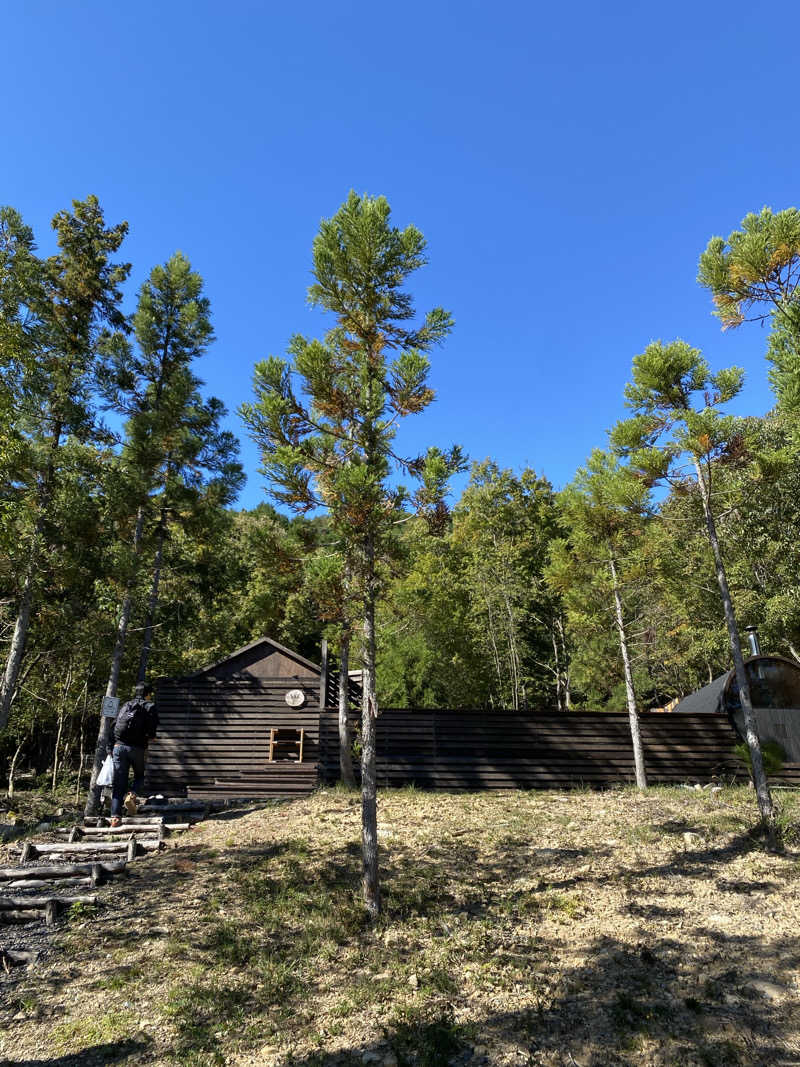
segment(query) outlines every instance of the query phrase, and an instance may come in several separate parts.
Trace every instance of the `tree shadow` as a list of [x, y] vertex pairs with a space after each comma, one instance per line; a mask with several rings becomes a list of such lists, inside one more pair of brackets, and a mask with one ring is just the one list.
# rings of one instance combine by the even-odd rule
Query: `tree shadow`
[[91, 1046], [78, 1053], [43, 1059], [0, 1059], [0, 1067], [84, 1067], [88, 1064], [113, 1064], [128, 1061], [133, 1064], [146, 1063], [144, 1057], [151, 1046], [149, 1042], [131, 1039], [127, 1039], [117, 1042], [112, 1042]]

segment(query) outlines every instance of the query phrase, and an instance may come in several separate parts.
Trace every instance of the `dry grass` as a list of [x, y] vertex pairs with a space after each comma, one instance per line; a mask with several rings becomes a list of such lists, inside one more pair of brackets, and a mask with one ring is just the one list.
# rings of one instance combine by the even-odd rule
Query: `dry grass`
[[104, 890], [102, 913], [72, 915], [44, 966], [4, 979], [0, 1048], [5, 1063], [76, 1064], [386, 1064], [685, 1065], [799, 1064], [797, 857], [792, 851], [798, 809], [794, 797], [781, 798], [790, 851], [781, 857], [767, 855], [750, 832], [756, 806], [746, 789], [717, 793], [655, 789], [642, 796], [634, 791], [447, 795], [388, 790], [380, 796], [380, 829], [384, 914], [375, 926], [367, 924], [358, 898], [360, 800], [339, 790], [323, 790], [306, 799], [212, 819], [166, 852], [135, 865], [128, 880]]

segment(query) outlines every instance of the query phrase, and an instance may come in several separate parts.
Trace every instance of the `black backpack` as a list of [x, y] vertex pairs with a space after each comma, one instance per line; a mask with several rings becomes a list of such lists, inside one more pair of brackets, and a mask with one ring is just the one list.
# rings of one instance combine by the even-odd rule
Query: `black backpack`
[[118, 714], [115, 725], [114, 732], [115, 740], [138, 747], [145, 747], [152, 734], [151, 724], [152, 720], [151, 703], [140, 697], [135, 697], [123, 705]]

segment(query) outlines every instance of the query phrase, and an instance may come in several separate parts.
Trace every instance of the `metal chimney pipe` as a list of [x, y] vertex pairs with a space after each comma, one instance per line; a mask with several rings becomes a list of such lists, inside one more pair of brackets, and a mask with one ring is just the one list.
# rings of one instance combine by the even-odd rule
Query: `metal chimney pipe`
[[761, 651], [757, 627], [753, 625], [750, 625], [745, 628], [747, 634], [751, 652], [752, 657], [761, 656]]

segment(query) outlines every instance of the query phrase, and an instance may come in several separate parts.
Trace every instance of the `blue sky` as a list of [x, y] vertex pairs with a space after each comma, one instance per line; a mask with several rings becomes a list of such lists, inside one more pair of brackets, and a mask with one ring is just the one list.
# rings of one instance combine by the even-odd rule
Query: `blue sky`
[[17, 206], [49, 252], [49, 219], [72, 199], [98, 194], [109, 221], [131, 223], [124, 256], [134, 263], [128, 302], [153, 265], [181, 248], [206, 280], [218, 339], [198, 371], [231, 411], [230, 426], [241, 436], [248, 479], [242, 506], [264, 499], [256, 451], [233, 412], [251, 393], [252, 364], [270, 353], [282, 353], [292, 332], [320, 333], [325, 325], [306, 306], [311, 244], [321, 218], [333, 214], [350, 189], [388, 196], [397, 225], [414, 222], [428, 238], [430, 263], [413, 282], [419, 310], [438, 303], [452, 311], [457, 329], [432, 362], [437, 401], [424, 415], [407, 420], [399, 442], [409, 453], [458, 441], [475, 460], [491, 456], [504, 467], [532, 466], [562, 486], [619, 416], [632, 357], [652, 339], [681, 337], [702, 348], [714, 367], [738, 363], [748, 372], [738, 411], [762, 414], [771, 404], [764, 358], [765, 332], [754, 325], [723, 335], [695, 281], [697, 260], [711, 234], [728, 234], [748, 211], [800, 203], [796, 47], [800, 5], [778, 1], [759, 16], [751, 3], [606, 4], [442, 3], [369, 4], [356, 2], [288, 4], [195, 0], [9, 0], [3, 7], [3, 135], [0, 144], [0, 202]]

